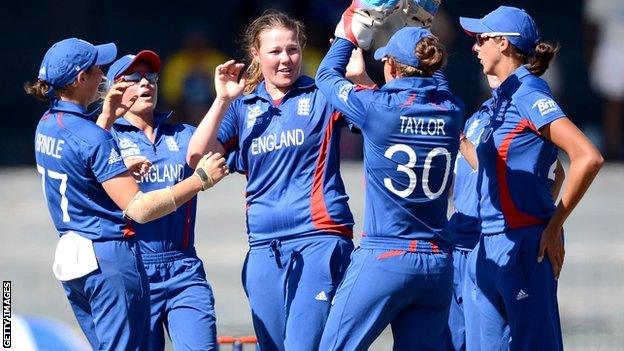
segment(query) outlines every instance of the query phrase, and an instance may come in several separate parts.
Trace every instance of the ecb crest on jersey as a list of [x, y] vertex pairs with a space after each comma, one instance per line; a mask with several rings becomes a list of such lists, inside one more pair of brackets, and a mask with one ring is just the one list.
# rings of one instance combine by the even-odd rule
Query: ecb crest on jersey
[[170, 152], [171, 151], [180, 151], [179, 147], [174, 137], [170, 136], [166, 136], [165, 138], [166, 144]]
[[310, 98], [301, 98], [298, 100], [297, 111], [297, 115], [302, 116], [309, 116], [311, 107], [310, 106]]

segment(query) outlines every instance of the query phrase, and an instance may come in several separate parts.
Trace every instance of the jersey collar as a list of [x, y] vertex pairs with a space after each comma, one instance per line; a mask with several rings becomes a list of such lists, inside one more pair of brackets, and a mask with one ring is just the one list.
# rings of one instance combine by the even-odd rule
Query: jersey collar
[[432, 77], [404, 77], [402, 78], [394, 79], [383, 86], [381, 90], [389, 92], [395, 92], [409, 90], [415, 90], [421, 92], [427, 92], [437, 90], [438, 86], [436, 80]]
[[501, 84], [492, 94], [496, 97], [508, 97], [512, 95], [517, 89], [520, 85], [521, 79], [531, 74], [529, 70], [525, 66], [521, 65], [508, 77]]
[[56, 112], [64, 112], [69, 113], [92, 120], [95, 120], [100, 111], [99, 107], [94, 110], [89, 112], [87, 108], [81, 105], [75, 104], [75, 103], [58, 99], [53, 99], [50, 103], [49, 111], [53, 113]]
[[[173, 114], [173, 111], [170, 111], [166, 113], [154, 113], [154, 128], [158, 128], [161, 124], [163, 124], [168, 120], [170, 119]], [[136, 128], [128, 121], [124, 118], [118, 118], [114, 123], [114, 125], [127, 127]]]
[[[315, 80], [305, 75], [301, 75], [297, 80], [293, 86], [284, 96], [284, 98], [293, 94], [299, 91], [306, 90], [310, 89], [315, 87]], [[267, 101], [272, 101], [271, 95], [267, 92], [266, 88], [265, 81], [262, 81], [256, 88], [254, 91], [249, 94], [243, 96], [240, 100], [251, 100], [256, 98], [260, 98]]]

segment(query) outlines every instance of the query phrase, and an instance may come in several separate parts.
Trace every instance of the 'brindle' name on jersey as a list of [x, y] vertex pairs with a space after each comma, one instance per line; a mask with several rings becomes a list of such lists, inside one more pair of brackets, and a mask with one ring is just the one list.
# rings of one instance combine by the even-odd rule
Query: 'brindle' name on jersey
[[61, 139], [57, 140], [56, 138], [39, 133], [37, 133], [35, 140], [35, 146], [36, 152], [40, 152], [46, 155], [59, 159], [61, 158], [61, 154], [65, 141]]
[[252, 155], [256, 155], [269, 152], [275, 151], [283, 148], [302, 145], [305, 139], [303, 130], [299, 129], [284, 131], [278, 134], [271, 134], [252, 139], [251, 150]]
[[430, 135], [430, 136], [437, 135], [446, 135], [444, 129], [445, 123], [443, 119], [435, 118], [421, 118], [404, 116], [400, 116], [401, 122], [400, 129], [401, 133], [409, 134]]

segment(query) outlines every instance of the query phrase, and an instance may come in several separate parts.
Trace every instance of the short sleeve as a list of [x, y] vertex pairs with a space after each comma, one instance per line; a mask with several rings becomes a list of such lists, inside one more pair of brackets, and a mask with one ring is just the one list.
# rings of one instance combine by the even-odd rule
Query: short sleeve
[[239, 128], [237, 109], [238, 104], [233, 102], [229, 107], [224, 116], [220, 127], [218, 131], [217, 137], [218, 141], [222, 144], [225, 150], [226, 154], [233, 152], [238, 150]]
[[127, 172], [127, 169], [123, 161], [119, 149], [114, 140], [111, 136], [94, 145], [91, 145], [89, 151], [89, 157], [91, 169], [98, 182], [102, 183], [120, 174]]
[[541, 91], [534, 91], [520, 97], [518, 102], [518, 106], [521, 116], [529, 119], [536, 127], [538, 129], [560, 118], [565, 117], [565, 114], [549, 93]]

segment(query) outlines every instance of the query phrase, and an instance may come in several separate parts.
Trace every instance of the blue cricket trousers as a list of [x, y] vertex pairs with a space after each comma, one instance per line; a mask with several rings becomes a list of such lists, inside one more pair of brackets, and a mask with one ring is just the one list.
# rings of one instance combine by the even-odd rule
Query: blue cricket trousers
[[478, 328], [473, 328], [467, 325], [468, 350], [563, 350], [563, 345], [557, 299], [557, 284], [547, 255], [541, 263], [537, 262], [539, 243], [544, 226], [538, 225], [492, 235], [483, 235], [469, 258], [468, 275], [475, 285], [473, 293], [478, 315]]
[[321, 341], [320, 350], [366, 350], [390, 323], [394, 340], [394, 350], [445, 350], [447, 339], [447, 324], [452, 293], [452, 257], [448, 250], [431, 250], [431, 246], [422, 245], [426, 241], [417, 241], [422, 244], [414, 251], [360, 247], [353, 252], [352, 261], [338, 290]]
[[146, 274], [140, 257], [138, 245], [134, 239], [123, 240], [94, 241], [93, 245], [98, 264], [98, 269], [82, 277], [61, 283], [80, 326], [94, 350], [147, 350], [147, 338], [149, 327], [149, 287]]
[[250, 247], [243, 269], [242, 280], [251, 308], [253, 323], [259, 346], [261, 351], [317, 351], [320, 340], [331, 305], [331, 301], [349, 263], [353, 245], [351, 239], [331, 234], [287, 239], [276, 239]]
[[208, 351], [217, 349], [217, 343], [216, 320], [214, 306], [214, 297], [211, 287], [207, 281], [202, 261], [197, 257], [194, 248], [187, 251], [173, 251], [160, 253], [142, 254], [142, 258], [149, 280], [151, 304], [149, 347], [150, 351], [165, 350], [164, 329], [167, 330], [175, 350], [197, 350]]

